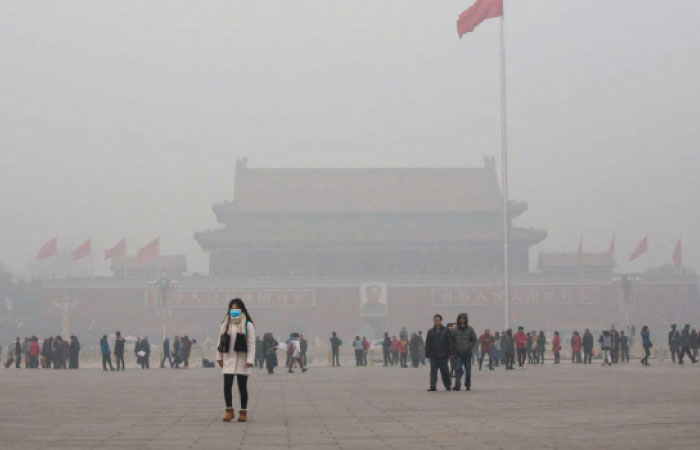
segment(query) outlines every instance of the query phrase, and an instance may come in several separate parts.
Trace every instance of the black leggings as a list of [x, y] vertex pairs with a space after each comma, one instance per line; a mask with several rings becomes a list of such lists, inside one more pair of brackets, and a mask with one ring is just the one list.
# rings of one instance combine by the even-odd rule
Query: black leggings
[[[248, 375], [237, 375], [237, 379], [238, 390], [240, 395], [240, 399], [241, 409], [245, 410], [247, 407], [248, 398], [247, 387], [247, 383]], [[234, 378], [236, 375], [232, 374], [224, 374], [224, 393], [226, 405], [227, 408], [232, 408], [232, 387]]]

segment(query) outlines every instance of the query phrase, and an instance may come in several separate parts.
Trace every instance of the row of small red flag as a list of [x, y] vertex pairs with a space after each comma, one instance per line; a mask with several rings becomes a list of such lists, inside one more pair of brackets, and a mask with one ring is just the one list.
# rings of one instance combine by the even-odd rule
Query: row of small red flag
[[[632, 252], [629, 257], [629, 261], [633, 261], [648, 251], [648, 241], [645, 235], [638, 243]], [[674, 266], [679, 267], [682, 265], [682, 242], [679, 238], [672, 254], [672, 261]], [[610, 243], [607, 253], [608, 258], [611, 260], [615, 252], [615, 237], [613, 237]], [[577, 251], [577, 258], [580, 265], [583, 261], [583, 248], [582, 239], [580, 239]]]
[[[138, 260], [146, 260], [154, 258], [159, 255], [159, 238], [156, 238], [138, 250], [137, 255]], [[54, 237], [42, 246], [36, 256], [37, 261], [43, 260], [52, 256], [57, 255], [57, 248], [58, 238]], [[126, 239], [122, 239], [115, 245], [108, 249], [104, 250], [104, 259], [108, 260], [116, 258], [125, 257], [127, 253], [126, 248]], [[91, 238], [89, 238], [71, 251], [72, 260], [77, 261], [89, 256], [92, 254], [92, 247]]]

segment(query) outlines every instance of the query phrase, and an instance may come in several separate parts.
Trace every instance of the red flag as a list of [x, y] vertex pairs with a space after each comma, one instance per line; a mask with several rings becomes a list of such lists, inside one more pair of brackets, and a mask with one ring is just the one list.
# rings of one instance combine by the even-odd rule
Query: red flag
[[472, 6], [460, 14], [457, 23], [458, 34], [460, 39], [465, 34], [471, 32], [480, 24], [487, 19], [499, 17], [503, 15], [503, 0], [477, 0]]
[[91, 254], [91, 239], [88, 239], [80, 245], [71, 252], [73, 261], [76, 261], [88, 256]]
[[607, 253], [607, 255], [608, 259], [612, 259], [615, 252], [615, 237], [614, 235], [611, 241]]
[[680, 238], [677, 243], [673, 253], [672, 256], [673, 265], [678, 268], [682, 265], [682, 246]]
[[635, 249], [632, 253], [629, 258], [630, 262], [636, 259], [641, 255], [647, 252], [647, 237], [645, 236], [637, 245]]
[[122, 239], [113, 247], [104, 251], [104, 256], [105, 260], [120, 257], [126, 256], [126, 239]]
[[57, 254], [57, 237], [55, 237], [49, 241], [42, 246], [36, 256], [37, 261], [45, 259], [49, 257]]
[[138, 260], [145, 260], [154, 258], [159, 255], [159, 238], [157, 238], [151, 242], [138, 250], [137, 256]]
[[580, 237], [580, 238], [577, 251], [577, 263], [580, 265], [584, 264], [583, 263], [583, 256], [582, 241], [582, 237]]

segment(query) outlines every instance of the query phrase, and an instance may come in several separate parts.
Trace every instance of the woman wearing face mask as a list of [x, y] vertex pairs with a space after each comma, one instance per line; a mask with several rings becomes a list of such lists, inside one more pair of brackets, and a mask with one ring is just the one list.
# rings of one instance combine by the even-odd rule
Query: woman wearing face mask
[[234, 299], [229, 302], [227, 315], [220, 327], [219, 336], [228, 334], [230, 338], [228, 352], [217, 351], [217, 359], [219, 367], [223, 368], [224, 378], [224, 394], [226, 406], [226, 412], [223, 418], [223, 422], [230, 422], [234, 417], [234, 410], [232, 406], [232, 387], [234, 378], [237, 378], [237, 384], [240, 397], [241, 408], [239, 415], [238, 422], [247, 422], [247, 404], [248, 400], [247, 381], [255, 360], [255, 328], [251, 317], [241, 299]]

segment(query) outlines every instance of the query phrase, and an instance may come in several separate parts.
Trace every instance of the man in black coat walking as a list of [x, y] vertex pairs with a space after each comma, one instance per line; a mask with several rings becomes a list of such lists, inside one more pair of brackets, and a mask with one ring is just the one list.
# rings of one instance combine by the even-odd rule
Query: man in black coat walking
[[16, 338], [15, 349], [15, 367], [17, 368], [21, 368], [22, 352], [22, 345], [19, 337]]
[[[668, 343], [672, 358], [672, 362], [675, 363], [676, 361], [676, 356], [679, 355], [680, 345], [680, 334], [676, 328], [676, 324], [672, 324], [671, 329], [668, 334]], [[680, 362], [680, 355], [679, 360]]]
[[583, 335], [582, 340], [582, 344], [584, 352], [584, 364], [591, 364], [592, 360], [592, 354], [594, 343], [593, 335], [590, 333], [589, 329], [586, 328]]
[[694, 365], [697, 361], [694, 357], [691, 351], [691, 333], [689, 324], [685, 324], [680, 336], [680, 345], [679, 360], [679, 364], [683, 364], [683, 357], [687, 354]]
[[120, 331], [117, 331], [115, 336], [114, 351], [115, 360], [116, 360], [117, 371], [121, 370], [124, 371], [125, 369], [124, 355], [125, 345], [125, 339], [121, 335]]
[[451, 391], [450, 376], [448, 362], [449, 357], [453, 354], [452, 347], [452, 339], [451, 334], [447, 328], [442, 325], [442, 317], [439, 313], [434, 316], [434, 324], [427, 334], [425, 346], [425, 350], [426, 358], [430, 359], [430, 386], [429, 391], [436, 391], [437, 377], [438, 369], [441, 373], [442, 381], [447, 391]]

